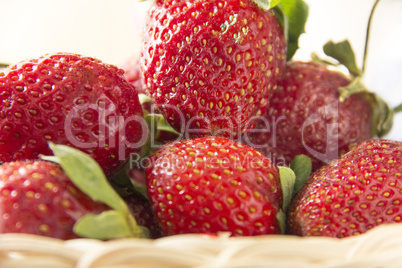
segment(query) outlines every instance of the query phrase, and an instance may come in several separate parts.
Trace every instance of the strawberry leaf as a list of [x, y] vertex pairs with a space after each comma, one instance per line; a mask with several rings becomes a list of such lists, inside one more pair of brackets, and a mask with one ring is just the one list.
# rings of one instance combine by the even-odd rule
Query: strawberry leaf
[[305, 25], [307, 21], [309, 10], [309, 6], [302, 0], [282, 0], [278, 6], [283, 11], [287, 18], [288, 24], [287, 40], [288, 43], [287, 60], [290, 60], [294, 55], [299, 47], [298, 42], [299, 36], [305, 32]]
[[296, 178], [294, 186], [294, 193], [298, 192], [306, 182], [310, 176], [312, 168], [312, 164], [311, 160], [308, 156], [304, 155], [296, 155], [290, 164], [290, 168], [294, 171]]
[[364, 86], [363, 79], [360, 77], [356, 77], [356, 78], [352, 80], [352, 82], [348, 85], [344, 87], [341, 87], [338, 89], [339, 93], [339, 100], [342, 102], [353, 94], [365, 92], [367, 92], [369, 91], [365, 85]]
[[286, 212], [289, 205], [291, 201], [293, 195], [293, 191], [296, 178], [295, 174], [292, 169], [291, 169], [287, 167], [279, 167], [279, 171], [282, 190], [283, 196], [283, 205], [282, 209]]
[[[145, 237], [146, 233], [136, 222], [123, 199], [117, 193], [109, 183], [106, 177], [98, 163], [88, 155], [77, 149], [66, 146], [49, 143], [49, 146], [53, 152], [54, 156], [41, 156], [42, 159], [60, 164], [66, 174], [75, 185], [83, 192], [96, 201], [102, 202], [115, 210], [98, 215], [86, 216], [79, 219], [76, 223], [77, 227], [73, 227], [78, 230], [80, 236], [87, 237], [93, 237], [96, 232], [96, 238], [106, 237], [111, 239], [110, 235], [117, 234], [119, 238], [124, 233], [126, 237]], [[110, 230], [107, 228], [112, 228], [117, 230]], [[100, 223], [103, 218], [105, 222]]]
[[311, 55], [311, 58], [313, 62], [326, 66], [338, 66], [341, 64], [338, 62], [333, 62], [326, 59], [323, 59], [318, 56], [314, 51]]
[[78, 188], [94, 200], [104, 203], [116, 210], [127, 214], [128, 208], [125, 203], [108, 182], [106, 177], [98, 163], [88, 155], [79, 150], [63, 145], [56, 145], [49, 142], [49, 146], [52, 150], [54, 154], [54, 157], [41, 157], [44, 159], [54, 161], [61, 165], [61, 166], [67, 175]]
[[155, 123], [156, 124], [151, 126], [154, 127], [156, 126], [157, 131], [163, 131], [173, 133], [177, 135], [180, 135], [180, 133], [175, 130], [165, 119], [161, 114], [153, 114], [155, 113], [146, 115], [146, 120], [150, 119], [152, 119], [148, 121]]
[[82, 237], [85, 237], [93, 239], [100, 239], [104, 240], [116, 238], [133, 237], [143, 237], [148, 232], [140, 227], [141, 226], [136, 225], [136, 228], [133, 230], [128, 223], [124, 214], [117, 211], [106, 211], [98, 215], [88, 214], [79, 219], [75, 225], [73, 229], [76, 234]]
[[277, 213], [276, 218], [277, 219], [280, 231], [281, 234], [285, 234], [286, 232], [286, 215], [283, 211], [282, 209]]
[[260, 8], [264, 10], [268, 10], [274, 7], [280, 3], [282, 1], [280, 0], [253, 0], [253, 2], [257, 4]]
[[374, 136], [382, 137], [389, 133], [392, 128], [395, 111], [391, 109], [387, 103], [377, 94], [373, 93], [370, 94], [372, 101], [373, 99], [373, 104], [374, 130], [376, 135]]
[[143, 104], [148, 102], [152, 102], [152, 99], [148, 96], [144, 94], [138, 94], [139, 100], [141, 105], [143, 105]]
[[285, 42], [289, 45], [288, 42], [289, 34], [289, 26], [288, 19], [285, 13], [282, 8], [279, 5], [272, 9], [275, 15], [275, 16], [282, 28], [284, 33]]
[[281, 210], [277, 213], [276, 218], [277, 218], [281, 233], [285, 233], [286, 229], [286, 212], [290, 204], [291, 200], [293, 196], [293, 191], [296, 178], [295, 173], [290, 168], [286, 167], [278, 167], [279, 171], [281, 185], [283, 197], [283, 202]]
[[324, 52], [326, 55], [331, 57], [337, 60], [346, 67], [353, 76], [361, 76], [362, 72], [357, 65], [355, 55], [350, 43], [347, 39], [343, 41], [338, 43], [335, 43], [332, 41], [327, 42], [324, 46]]

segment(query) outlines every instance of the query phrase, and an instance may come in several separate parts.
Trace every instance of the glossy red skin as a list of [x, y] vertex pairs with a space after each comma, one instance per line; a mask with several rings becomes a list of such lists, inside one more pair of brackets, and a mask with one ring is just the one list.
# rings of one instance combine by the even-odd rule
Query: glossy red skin
[[78, 237], [72, 230], [74, 224], [81, 217], [89, 213], [98, 214], [106, 210], [110, 209], [105, 205], [95, 202], [77, 188], [73, 184], [58, 165], [53, 163], [43, 161], [27, 162], [21, 162], [6, 163], [0, 166], [0, 233], [25, 233], [52, 237], [62, 239], [70, 239]]
[[213, 136], [222, 136], [234, 138], [255, 127], [253, 117], [265, 113], [271, 92], [275, 87], [284, 70], [286, 58], [286, 46], [282, 29], [272, 11], [263, 11], [250, 1], [231, 0], [227, 1], [183, 0], [172, 0], [166, 1], [158, 0], [151, 8], [146, 19], [141, 57], [141, 68], [144, 78], [144, 84], [150, 95], [167, 120], [174, 128], [188, 137]]
[[[339, 101], [339, 87], [347, 86], [350, 82], [349, 78], [337, 71], [330, 70], [319, 64], [308, 62], [300, 62], [296, 61], [288, 63], [285, 75], [278, 85], [278, 89], [274, 94], [270, 105], [262, 121], [257, 126], [260, 132], [254, 131], [248, 135], [243, 143], [257, 149], [268, 157], [276, 160], [279, 164], [288, 165], [296, 155], [303, 154], [311, 157], [314, 170], [347, 152], [362, 142], [371, 138], [371, 134], [373, 121], [371, 104], [363, 95], [354, 94], [342, 102]], [[330, 129], [334, 123], [338, 125], [334, 132]]]
[[345, 237], [363, 233], [378, 225], [388, 223], [400, 223], [402, 218], [402, 142], [393, 141], [381, 139], [382, 140], [372, 140], [364, 142], [355, 149], [346, 154], [340, 159], [335, 161], [330, 165], [324, 167], [317, 171], [297, 195], [290, 208], [288, 220], [288, 229], [290, 233], [303, 236], [320, 236]]
[[[47, 142], [67, 145], [81, 150], [87, 153], [99, 163], [107, 175], [113, 173], [130, 154], [139, 148], [126, 148], [125, 143], [134, 143], [139, 141], [144, 133], [138, 120], [129, 120], [133, 117], [142, 117], [142, 110], [136, 90], [123, 78], [123, 70], [111, 65], [105, 64], [95, 59], [75, 54], [64, 53], [48, 54], [38, 59], [24, 61], [0, 72], [0, 101], [2, 105], [0, 109], [0, 162], [5, 162], [29, 159], [38, 159], [39, 154], [48, 155], [52, 154]], [[106, 109], [116, 110], [108, 112], [108, 117], [125, 122], [125, 131], [110, 121], [110, 125], [98, 117], [103, 113], [99, 108], [102, 100], [106, 105]], [[103, 128], [105, 135], [101, 135]]]
[[171, 235], [183, 233], [216, 233], [220, 231], [230, 232], [234, 236], [247, 236], [279, 233], [279, 228], [276, 216], [282, 205], [282, 195], [278, 171], [269, 160], [253, 149], [225, 138], [211, 137], [177, 141], [163, 146], [150, 157], [151, 165], [146, 170], [148, 193], [156, 218], [160, 225], [164, 235]]

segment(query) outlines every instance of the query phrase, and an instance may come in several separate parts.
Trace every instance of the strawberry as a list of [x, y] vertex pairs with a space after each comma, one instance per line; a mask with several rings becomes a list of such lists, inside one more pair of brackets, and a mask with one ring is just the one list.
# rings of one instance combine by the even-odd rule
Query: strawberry
[[133, 56], [129, 58], [119, 67], [124, 70], [124, 76], [128, 82], [129, 82], [134, 86], [138, 93], [139, 94], [146, 94], [146, 92], [143, 86], [141, 76], [140, 68], [139, 57], [135, 56]]
[[47, 54], [37, 59], [23, 61], [0, 72], [0, 100], [2, 104], [0, 111], [0, 162], [5, 162], [29, 159], [37, 159], [39, 154], [51, 154], [48, 144], [49, 141], [74, 147], [80, 149], [89, 154], [102, 166], [106, 174], [110, 174], [119, 167], [129, 154], [135, 150], [143, 135], [143, 129], [141, 123], [142, 111], [136, 90], [124, 79], [123, 71], [114, 66], [103, 63], [96, 59], [75, 54], [63, 53]]
[[146, 198], [141, 195], [137, 194], [132, 194], [124, 198], [124, 200], [127, 204], [129, 208], [131, 213], [137, 221], [137, 225], [138, 224], [145, 227], [149, 230], [151, 238], [158, 238], [162, 236], [160, 228], [157, 222], [154, 217], [150, 202]]
[[297, 194], [291, 205], [288, 216], [288, 229], [291, 234], [306, 236], [321, 236], [344, 237], [363, 233], [380, 224], [391, 223], [400, 223], [402, 218], [402, 209], [401, 205], [402, 199], [402, 142], [382, 139], [373, 139], [364, 142], [351, 151], [316, 172]]
[[0, 233], [26, 233], [47, 236], [62, 239], [69, 239], [78, 237], [73, 231], [73, 226], [80, 217], [89, 213], [93, 213], [97, 214], [110, 208], [106, 205], [93, 201], [73, 184], [60, 167], [59, 165], [45, 161], [19, 161], [6, 163], [0, 166], [0, 205], [1, 209], [0, 222]]
[[[317, 170], [321, 166], [347, 152], [362, 142], [376, 136], [385, 135], [391, 127], [393, 113], [381, 98], [364, 88], [360, 75], [350, 76], [313, 61], [308, 62], [290, 61], [287, 66], [285, 75], [278, 84], [278, 88], [274, 93], [266, 113], [260, 120], [256, 128], [244, 138], [243, 143], [257, 149], [276, 163], [280, 161], [282, 165], [288, 165], [296, 155], [305, 154], [312, 158], [313, 170]], [[343, 49], [347, 42], [343, 42], [336, 45]]]
[[[313, 169], [317, 169], [326, 162], [336, 158], [341, 154], [346, 152], [361, 142], [372, 137], [373, 114], [370, 103], [362, 94], [355, 94], [340, 103], [338, 88], [347, 86], [351, 81], [347, 76], [337, 71], [327, 69], [325, 66], [312, 62], [299, 62], [295, 61], [287, 64], [286, 74], [279, 84], [277, 90], [274, 94], [268, 111], [260, 121], [256, 129], [248, 135], [246, 144], [258, 149], [266, 156], [289, 164], [296, 155], [302, 154], [309, 155], [312, 159]], [[328, 128], [334, 123], [338, 126], [333, 129]]]
[[273, 10], [260, 8], [256, 3], [249, 0], [210, 1], [196, 0], [157, 0], [147, 14], [143, 39], [143, 47], [140, 59], [144, 84], [151, 97], [166, 119], [176, 130], [192, 137], [211, 135], [237, 138], [241, 134], [255, 127], [254, 116], [264, 114], [269, 102], [269, 98], [283, 72], [285, 66], [287, 46], [283, 30]]
[[148, 193], [156, 218], [160, 225], [164, 235], [170, 235], [182, 233], [216, 233], [222, 231], [231, 232], [232, 236], [248, 235], [271, 234], [279, 233], [279, 224], [276, 217], [281, 209], [283, 200], [278, 169], [265, 157], [255, 150], [234, 141], [221, 137], [201, 137], [197, 138], [177, 141], [165, 145], [158, 149], [149, 159], [149, 164], [146, 170]]

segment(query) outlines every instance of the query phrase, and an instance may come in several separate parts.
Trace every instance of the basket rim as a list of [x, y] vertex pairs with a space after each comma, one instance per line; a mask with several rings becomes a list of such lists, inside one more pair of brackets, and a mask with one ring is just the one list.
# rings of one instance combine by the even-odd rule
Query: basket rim
[[[402, 267], [402, 224], [383, 224], [361, 235], [343, 238], [321, 237], [300, 237], [292, 235], [263, 235], [252, 237], [229, 237], [229, 233], [221, 233], [215, 236], [206, 234], [184, 234], [164, 237], [155, 239], [135, 238], [125, 238], [102, 241], [92, 239], [80, 238], [64, 241], [59, 239], [27, 234], [0, 234], [0, 267], [6, 267], [11, 264], [15, 267], [22, 267], [28, 263], [31, 268], [33, 263], [41, 267], [79, 267], [77, 268], [130, 266], [137, 267], [191, 267], [265, 267], [269, 265], [273, 267], [384, 267]], [[140, 266], [145, 264], [149, 266]]]

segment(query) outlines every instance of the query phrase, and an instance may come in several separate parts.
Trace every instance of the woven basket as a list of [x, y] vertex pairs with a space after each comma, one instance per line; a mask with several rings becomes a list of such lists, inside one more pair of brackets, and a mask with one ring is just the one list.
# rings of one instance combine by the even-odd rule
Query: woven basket
[[193, 267], [201, 268], [252, 267], [296, 268], [311, 267], [324, 268], [328, 267], [335, 268], [369, 268], [402, 267], [402, 224], [390, 224], [377, 227], [362, 235], [342, 239], [319, 237], [304, 238], [292, 236], [275, 235], [265, 236], [230, 238], [225, 233], [215, 237], [195, 234], [170, 236], [154, 240], [140, 239], [126, 239], [107, 241], [101, 241], [86, 239], [77, 239], [66, 241], [24, 234], [0, 234], [0, 267], [11, 268], [15, 267], [66, 268], [80, 268], [99, 267], [103, 268], [138, 267], [150, 268], [155, 267], [170, 268]]

